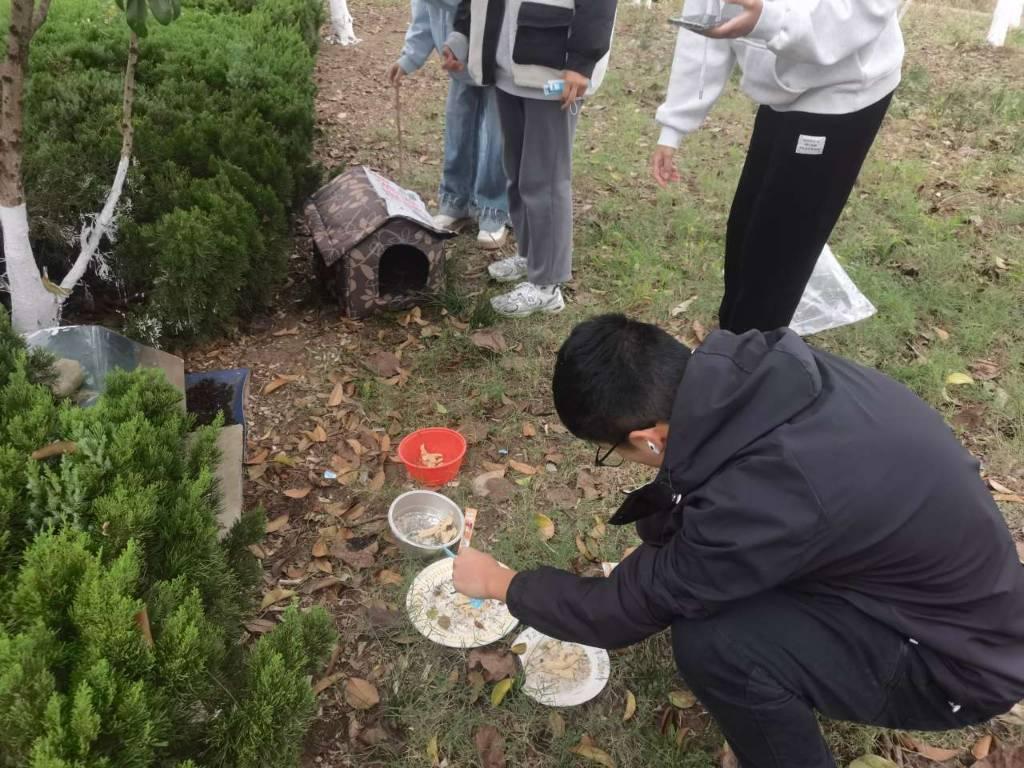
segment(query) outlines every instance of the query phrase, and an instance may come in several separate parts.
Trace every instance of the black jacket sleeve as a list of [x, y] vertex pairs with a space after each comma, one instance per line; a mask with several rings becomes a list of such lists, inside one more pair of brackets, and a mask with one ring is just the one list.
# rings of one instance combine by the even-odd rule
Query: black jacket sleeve
[[453, 23], [453, 29], [463, 35], [468, 39], [470, 35], [471, 9], [471, 0], [461, 0], [456, 11]]
[[570, 26], [567, 48], [566, 69], [577, 72], [590, 78], [597, 63], [609, 51], [617, 7], [617, 0], [576, 0], [574, 19]]
[[579, 577], [549, 567], [518, 573], [509, 585], [507, 603], [511, 613], [525, 623], [555, 638], [605, 648], [616, 648], [635, 643], [670, 626], [677, 619], [691, 619], [709, 615], [730, 602], [758, 594], [795, 578], [813, 553], [827, 522], [816, 498], [796, 464], [776, 457], [751, 457], [713, 480], [702, 492], [686, 502], [683, 527], [662, 547], [643, 545], [621, 562], [608, 579]]

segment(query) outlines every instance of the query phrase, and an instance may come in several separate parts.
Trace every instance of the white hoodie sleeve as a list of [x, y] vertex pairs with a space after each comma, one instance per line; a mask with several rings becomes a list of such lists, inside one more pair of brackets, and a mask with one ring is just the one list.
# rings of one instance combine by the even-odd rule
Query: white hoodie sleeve
[[801, 62], [829, 66], [850, 56], [876, 39], [897, 14], [901, 0], [764, 0], [761, 16], [748, 37], [764, 42], [770, 50], [786, 58]]
[[681, 28], [678, 34], [667, 93], [664, 103], [657, 109], [656, 120], [661, 127], [658, 144], [677, 148], [684, 136], [698, 128], [725, 87], [735, 64], [731, 41], [711, 39]]

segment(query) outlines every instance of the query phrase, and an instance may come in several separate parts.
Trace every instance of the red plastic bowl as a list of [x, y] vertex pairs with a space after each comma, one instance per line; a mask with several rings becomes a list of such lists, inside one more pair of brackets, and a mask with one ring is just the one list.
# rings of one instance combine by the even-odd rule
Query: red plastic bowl
[[[405, 466], [410, 477], [428, 486], [435, 487], [443, 485], [456, 477], [461, 467], [467, 447], [466, 440], [459, 432], [446, 428], [435, 427], [417, 430], [406, 436], [398, 445], [398, 456]], [[444, 459], [438, 467], [428, 467], [422, 464], [420, 449], [423, 445], [428, 453], [440, 453]]]

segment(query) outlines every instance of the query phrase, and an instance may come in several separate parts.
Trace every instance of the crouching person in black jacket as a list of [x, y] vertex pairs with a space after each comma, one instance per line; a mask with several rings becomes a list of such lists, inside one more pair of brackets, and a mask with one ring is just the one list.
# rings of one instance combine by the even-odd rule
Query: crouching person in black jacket
[[659, 468], [655, 481], [628, 496], [610, 522], [635, 524], [643, 543], [606, 578], [582, 578], [551, 567], [517, 573], [503, 569], [487, 554], [468, 549], [455, 560], [455, 587], [470, 596], [504, 600], [518, 619], [555, 638], [608, 648], [624, 647], [670, 627], [678, 671], [719, 724], [743, 767], [815, 768], [835, 765], [816, 723], [815, 712], [838, 719], [912, 730], [950, 729], [987, 720], [1024, 697], [1024, 573], [1005, 522], [981, 480], [977, 463], [956, 439], [939, 414], [900, 384], [873, 370], [810, 348], [793, 331], [713, 333], [693, 352], [656, 327], [609, 314], [578, 325], [559, 352], [553, 382], [555, 408], [573, 434], [598, 445], [598, 465], [616, 457]]

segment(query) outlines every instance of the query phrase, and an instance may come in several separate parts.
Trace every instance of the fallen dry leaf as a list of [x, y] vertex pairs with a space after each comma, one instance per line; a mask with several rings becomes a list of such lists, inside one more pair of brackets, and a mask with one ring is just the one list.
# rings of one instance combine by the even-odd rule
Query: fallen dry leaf
[[261, 602], [260, 611], [264, 610], [272, 605], [295, 596], [295, 590], [278, 587], [265, 594]]
[[49, 444], [33, 452], [30, 457], [34, 460], [39, 461], [60, 455], [72, 454], [77, 451], [77, 444], [72, 441], [58, 441]]
[[272, 462], [290, 467], [295, 467], [297, 463], [295, 459], [282, 452], [275, 455], [271, 460]]
[[328, 436], [322, 425], [317, 424], [314, 429], [307, 434], [310, 440], [315, 443], [323, 443], [327, 442]]
[[961, 750], [953, 749], [948, 749], [935, 747], [916, 739], [908, 734], [900, 734], [899, 740], [904, 748], [915, 752], [927, 758], [936, 762], [944, 762], [957, 756]]
[[513, 678], [505, 678], [497, 683], [492, 690], [490, 697], [491, 704], [495, 707], [500, 706], [503, 700], [511, 689], [513, 682]]
[[490, 725], [479, 726], [474, 735], [474, 743], [482, 768], [505, 768], [506, 764], [505, 750], [505, 741], [496, 728]]
[[514, 655], [502, 648], [491, 648], [487, 649], [474, 649], [470, 651], [467, 660], [467, 668], [471, 671], [479, 667], [482, 671], [484, 678], [487, 682], [496, 682], [506, 678], [515, 677], [517, 671]]
[[966, 373], [960, 372], [949, 373], [946, 379], [946, 384], [954, 386], [967, 385], [973, 384], [974, 382], [973, 378]]
[[1024, 746], [1017, 746], [1007, 749], [1001, 748], [992, 753], [986, 758], [975, 763], [973, 768], [1021, 768], [1024, 764]]
[[471, 342], [477, 347], [499, 354], [507, 351], [508, 347], [507, 343], [501, 331], [493, 330], [482, 330], [474, 332], [470, 336]]
[[371, 355], [363, 360], [363, 364], [373, 373], [382, 378], [391, 378], [399, 375], [402, 371], [398, 357], [392, 353], [385, 350], [378, 350]]
[[245, 628], [251, 633], [255, 635], [262, 635], [274, 629], [278, 625], [274, 621], [267, 619], [254, 619], [245, 623]]
[[426, 756], [431, 760], [432, 766], [437, 766], [439, 763], [439, 756], [438, 739], [437, 735], [433, 735], [428, 741], [426, 749]]
[[365, 616], [369, 624], [378, 629], [393, 629], [404, 625], [404, 614], [396, 609], [390, 607], [385, 604], [377, 604], [369, 606], [365, 610]]
[[548, 541], [554, 536], [555, 530], [553, 521], [546, 515], [539, 513], [535, 515], [535, 520], [540, 536], [543, 541]]
[[311, 553], [314, 558], [324, 558], [328, 556], [329, 550], [327, 544], [321, 538], [314, 543]]
[[972, 755], [978, 760], [986, 758], [991, 750], [993, 738], [990, 734], [986, 734], [975, 743], [971, 750]]
[[269, 449], [264, 448], [252, 456], [247, 459], [244, 463], [250, 466], [261, 465], [265, 463], [269, 457]]
[[[738, 759], [728, 743], [729, 742], [725, 742], [722, 749], [719, 754], [719, 764], [720, 768], [740, 768]], [[875, 768], [882, 768], [880, 765]], [[863, 768], [871, 768], [866, 766]]]
[[282, 494], [291, 499], [300, 500], [308, 496], [312, 489], [309, 485], [304, 487], [284, 490]]
[[986, 381], [998, 378], [1001, 372], [1001, 367], [996, 363], [990, 360], [979, 359], [970, 364], [969, 369], [975, 380], [982, 381]]
[[361, 550], [352, 550], [342, 543], [339, 543], [332, 547], [331, 552], [332, 556], [340, 560], [351, 568], [360, 569], [370, 568], [374, 563], [374, 551], [370, 551], [372, 546]]
[[1008, 487], [997, 481], [992, 477], [987, 478], [989, 484], [992, 489], [997, 492], [1007, 494], [1012, 494], [1015, 492]]
[[351, 677], [346, 683], [344, 696], [347, 702], [354, 708], [362, 710], [370, 709], [378, 704], [380, 700], [379, 694], [375, 686], [363, 678]]
[[340, 406], [346, 399], [344, 391], [344, 384], [340, 383], [335, 384], [328, 398], [327, 406], [333, 408]]
[[510, 651], [513, 654], [520, 656], [525, 653], [528, 647], [526, 643], [519, 643], [511, 646]]
[[557, 738], [561, 738], [565, 736], [566, 727], [565, 722], [561, 715], [557, 711], [552, 711], [549, 716], [549, 728], [553, 736]]
[[570, 751], [586, 759], [608, 768], [616, 768], [616, 764], [610, 755], [603, 750], [598, 748], [591, 743], [589, 738], [585, 734], [580, 743], [576, 746], [570, 749]]
[[470, 688], [471, 699], [471, 703], [475, 702], [481, 694], [486, 684], [486, 682], [481, 672], [477, 671], [468, 672], [467, 678], [467, 682]]
[[368, 490], [375, 492], [379, 491], [383, 488], [386, 478], [384, 470], [378, 470], [377, 472], [370, 481], [367, 486]]
[[535, 437], [537, 433], [536, 429], [532, 423], [528, 422], [524, 422], [522, 426], [522, 435], [527, 438]]
[[265, 529], [265, 533], [275, 533], [284, 529], [289, 523], [289, 514], [283, 514], [267, 522]]
[[932, 329], [936, 336], [940, 341], [945, 342], [949, 340], [950, 336], [949, 332], [944, 329], [936, 326], [932, 328]]
[[538, 471], [537, 468], [531, 465], [510, 459], [508, 463], [511, 468], [522, 474], [529, 476], [535, 475]]
[[282, 374], [277, 376], [271, 381], [266, 384], [263, 389], [261, 394], [266, 395], [271, 394], [282, 387], [299, 379], [299, 375], [286, 375]]
[[591, 501], [600, 498], [601, 494], [596, 487], [596, 478], [587, 470], [579, 470], [577, 473], [577, 488], [583, 491], [585, 501]]
[[576, 546], [581, 555], [587, 560], [596, 561], [600, 559], [592, 552], [591, 552], [584, 540], [581, 536], [577, 535], [575, 539]]
[[503, 479], [505, 470], [502, 468], [489, 471], [476, 476], [471, 483], [473, 492], [477, 495], [482, 497], [486, 497], [490, 495], [490, 491], [489, 484], [492, 480]]
[[342, 672], [331, 674], [318, 681], [313, 685], [313, 690], [314, 694], [319, 694], [332, 686], [337, 682], [345, 677], [346, 673]]
[[556, 507], [575, 507], [578, 501], [578, 494], [574, 490], [564, 486], [549, 488], [545, 493], [545, 499], [551, 504]]
[[670, 310], [670, 316], [674, 318], [685, 313], [696, 300], [699, 297], [695, 295], [678, 304]]
[[276, 337], [293, 336], [299, 335], [299, 329], [298, 325], [289, 328], [283, 329], [272, 332], [272, 336]]
[[333, 574], [333, 566], [330, 560], [326, 558], [315, 558], [311, 561], [311, 565], [319, 572], [327, 574]]
[[[864, 755], [850, 763], [848, 768], [898, 768], [897, 764], [883, 757], [875, 755]], [[734, 762], [733, 765], [739, 765]], [[723, 761], [723, 768], [725, 765]]]
[[636, 709], [636, 700], [634, 694], [627, 689], [625, 707], [623, 717], [623, 721], [629, 721], [634, 716]]
[[997, 501], [1020, 504], [1024, 504], [1024, 496], [1016, 494], [1009, 494], [997, 493], [993, 495], [993, 499]]
[[343, 583], [342, 579], [334, 576], [328, 576], [315, 580], [302, 587], [305, 594], [311, 594], [336, 585]]
[[383, 585], [401, 585], [404, 581], [403, 577], [395, 571], [388, 569], [382, 569], [377, 575], [378, 582]]
[[668, 695], [669, 700], [672, 705], [679, 709], [688, 709], [693, 707], [696, 703], [696, 698], [690, 691], [673, 690]]

